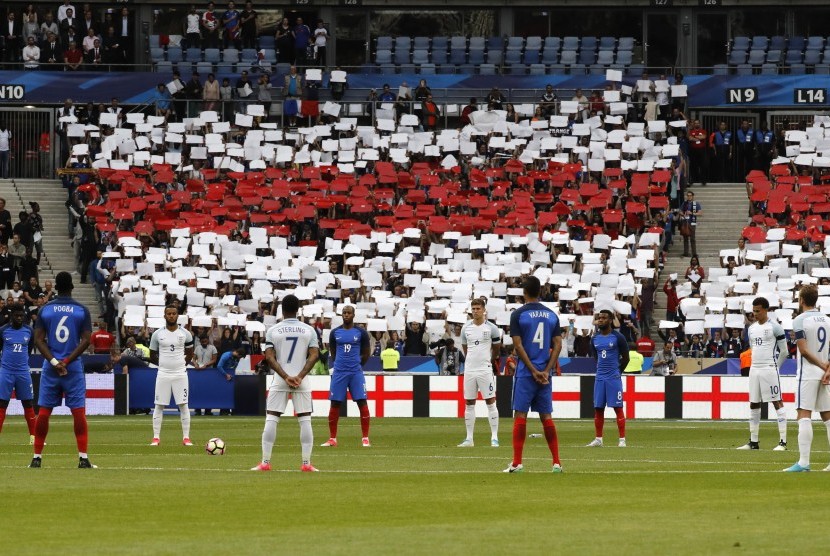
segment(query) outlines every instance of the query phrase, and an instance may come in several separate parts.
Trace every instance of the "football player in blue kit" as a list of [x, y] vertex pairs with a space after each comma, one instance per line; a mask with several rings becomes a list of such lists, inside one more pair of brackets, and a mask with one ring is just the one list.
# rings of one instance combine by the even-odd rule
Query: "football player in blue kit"
[[0, 329], [0, 349], [2, 353], [0, 360], [0, 432], [3, 425], [10, 400], [13, 392], [22, 405], [30, 436], [30, 444], [34, 444], [35, 421], [36, 422], [33, 404], [33, 388], [29, 363], [30, 344], [33, 337], [33, 331], [30, 326], [24, 324], [25, 316], [24, 306], [15, 304], [11, 310], [11, 322]]
[[614, 409], [619, 432], [619, 447], [626, 447], [625, 430], [625, 416], [623, 410], [623, 391], [621, 374], [628, 364], [629, 360], [629, 349], [626, 341], [621, 333], [613, 329], [614, 314], [609, 310], [602, 310], [596, 316], [594, 322], [598, 329], [591, 339], [591, 351], [597, 362], [596, 378], [594, 388], [594, 405], [595, 411], [594, 418], [596, 438], [586, 446], [593, 447], [603, 447], [603, 437], [604, 415], [606, 406]]

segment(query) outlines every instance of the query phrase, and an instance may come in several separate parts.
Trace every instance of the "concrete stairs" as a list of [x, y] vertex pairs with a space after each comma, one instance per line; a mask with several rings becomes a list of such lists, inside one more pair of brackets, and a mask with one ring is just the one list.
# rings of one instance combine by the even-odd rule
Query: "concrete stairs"
[[[707, 273], [710, 267], [720, 267], [719, 253], [721, 249], [735, 248], [742, 229], [747, 225], [749, 204], [744, 184], [710, 184], [705, 187], [697, 186], [692, 189], [695, 194], [695, 200], [701, 203], [703, 215], [700, 219], [696, 235], [697, 252], [701, 265]], [[661, 276], [656, 298], [658, 305], [653, 315], [655, 324], [652, 330], [652, 339], [657, 338], [657, 325], [661, 319], [665, 319], [666, 297], [662, 290], [663, 285], [672, 273], [678, 273], [680, 282], [684, 282], [684, 274], [691, 258], [683, 256], [683, 237], [677, 232], [672, 240], [674, 244], [671, 248]]]
[[39, 277], [41, 286], [46, 279], [53, 280], [56, 274], [61, 271], [73, 272], [73, 282], [75, 287], [73, 297], [88, 307], [94, 321], [100, 312], [94, 296], [94, 288], [89, 284], [80, 284], [80, 277], [77, 273], [73, 247], [68, 235], [68, 214], [65, 204], [67, 197], [66, 191], [59, 180], [23, 179], [0, 180], [0, 197], [6, 198], [6, 208], [11, 214], [13, 224], [18, 221], [18, 213], [23, 210], [30, 210], [29, 202], [38, 202], [44, 223], [43, 242], [43, 255], [41, 259]]

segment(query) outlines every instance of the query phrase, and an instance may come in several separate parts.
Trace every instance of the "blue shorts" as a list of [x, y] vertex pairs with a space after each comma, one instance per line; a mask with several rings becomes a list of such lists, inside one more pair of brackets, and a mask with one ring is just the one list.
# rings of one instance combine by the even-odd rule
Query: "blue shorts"
[[0, 370], [0, 400], [10, 400], [12, 395], [13, 390], [18, 400], [33, 400], [33, 388], [31, 376], [30, 372], [18, 373], [14, 373]]
[[612, 378], [608, 379], [596, 378], [594, 386], [594, 408], [615, 407], [623, 407], [623, 388], [621, 378]]
[[513, 397], [512, 410], [525, 413], [531, 410], [543, 414], [552, 414], [552, 385], [549, 381], [547, 384], [539, 384], [530, 376], [515, 376], [513, 386]]
[[43, 372], [41, 376], [38, 401], [40, 407], [52, 408], [60, 406], [62, 396], [65, 396], [66, 407], [72, 409], [85, 407], [86, 386], [84, 373], [71, 372], [62, 377], [58, 376], [52, 372]]
[[367, 398], [364, 372], [357, 372], [355, 373], [335, 373], [331, 375], [329, 400], [342, 402], [346, 401], [347, 388], [351, 395], [353, 401], [368, 399]]

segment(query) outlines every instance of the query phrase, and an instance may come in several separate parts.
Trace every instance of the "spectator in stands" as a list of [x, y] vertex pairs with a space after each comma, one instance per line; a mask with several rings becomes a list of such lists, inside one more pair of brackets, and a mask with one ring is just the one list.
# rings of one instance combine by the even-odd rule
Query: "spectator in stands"
[[58, 41], [57, 34], [50, 31], [47, 36], [46, 42], [44, 46], [41, 50], [41, 62], [47, 65], [44, 69], [50, 70], [54, 70], [58, 69], [58, 64], [62, 64], [63, 60], [62, 53], [62, 48]]
[[391, 340], [386, 342], [386, 348], [379, 354], [382, 362], [382, 368], [384, 372], [393, 372], [398, 370], [401, 355], [395, 348], [395, 344]]
[[435, 360], [439, 370], [439, 375], [444, 376], [458, 375], [461, 374], [461, 364], [465, 360], [461, 350], [455, 347], [455, 342], [451, 339], [447, 339], [444, 344], [435, 352]]
[[23, 39], [27, 44], [30, 37], [34, 39], [36, 43], [39, 41], [39, 34], [40, 28], [38, 24], [36, 13], [24, 13], [23, 18], [23, 24], [22, 35]]
[[10, 174], [10, 160], [12, 133], [5, 121], [0, 120], [0, 178], [4, 179], [8, 179]]
[[270, 113], [272, 102], [272, 86], [268, 75], [261, 75], [258, 80], [256, 91], [258, 103], [264, 105], [264, 110], [265, 116], [262, 121], [264, 121], [268, 119]]
[[741, 330], [737, 328], [731, 329], [731, 334], [725, 345], [725, 358], [739, 358], [745, 347], [741, 338]]
[[107, 354], [110, 352], [110, 348], [115, 344], [116, 338], [112, 333], [108, 331], [108, 325], [104, 320], [98, 322], [98, 328], [90, 337], [90, 343], [93, 353], [100, 354]]
[[695, 201], [695, 194], [691, 191], [686, 191], [686, 199], [680, 209], [681, 215], [686, 226], [687, 233], [683, 235], [683, 230], [681, 227], [681, 233], [684, 238], [684, 249], [683, 256], [690, 256], [689, 248], [691, 244], [691, 254], [696, 254], [696, 232], [698, 225], [698, 220], [702, 215], [702, 206], [699, 202]]
[[587, 119], [589, 112], [590, 106], [590, 102], [588, 98], [584, 94], [582, 88], [577, 88], [571, 101], [578, 102], [579, 110], [577, 114], [577, 119], [581, 122]]
[[215, 366], [218, 360], [218, 353], [216, 348], [209, 340], [208, 336], [203, 334], [199, 339], [199, 343], [195, 348], [192, 363], [195, 369], [199, 370], [216, 367]]
[[693, 335], [690, 343], [688, 347], [687, 357], [704, 357], [706, 348], [705, 344], [701, 336], [696, 334], [697, 335]]
[[74, 7], [69, 0], [64, 0], [64, 3], [58, 7], [57, 14], [57, 18], [59, 22], [61, 22], [72, 15], [75, 11]]
[[829, 268], [828, 260], [823, 251], [823, 244], [817, 242], [812, 244], [812, 253], [809, 254], [800, 259], [798, 263], [798, 274], [804, 274], [813, 275], [812, 270], [816, 268]]
[[677, 275], [673, 273], [665, 283], [663, 289], [667, 299], [666, 312], [666, 320], [673, 321], [678, 321], [677, 309], [679, 305], [679, 301], [676, 289], [678, 284]]
[[215, 11], [215, 6], [213, 2], [209, 2], [207, 10], [203, 13], [201, 18], [202, 32], [202, 44], [203, 48], [219, 48], [220, 23], [218, 14]]
[[60, 29], [57, 22], [55, 22], [52, 12], [48, 11], [45, 15], [44, 21], [40, 25], [40, 42], [47, 42], [50, 40], [49, 35], [52, 34], [56, 37], [60, 34]]
[[246, 2], [245, 8], [240, 14], [241, 33], [242, 49], [246, 48], [255, 49], [258, 32], [258, 26], [257, 21], [258, 13], [253, 8], [252, 2]]
[[159, 83], [153, 96], [151, 102], [155, 107], [155, 115], [167, 118], [171, 115], [171, 102], [172, 96], [164, 83]]
[[26, 283], [33, 277], [38, 278], [38, 266], [31, 247], [27, 247], [23, 261], [20, 268], [20, 280], [22, 284]]
[[677, 360], [670, 343], [664, 343], [663, 349], [655, 354], [653, 359], [651, 376], [669, 376], [675, 373], [677, 364]]
[[539, 101], [539, 107], [542, 111], [542, 115], [546, 118], [548, 118], [555, 115], [558, 101], [558, 99], [551, 84], [547, 84], [545, 89]]
[[636, 343], [636, 347], [637, 351], [645, 357], [651, 357], [654, 355], [655, 347], [655, 342], [651, 339], [647, 330], [644, 330], [643, 335], [638, 339]]
[[470, 124], [470, 114], [478, 110], [477, 103], [477, 99], [474, 97], [472, 97], [469, 104], [464, 107], [461, 112], [460, 119], [461, 126], [465, 126]]
[[184, 89], [185, 97], [187, 100], [187, 117], [191, 117], [199, 112], [199, 101], [203, 100], [203, 86], [198, 73], [197, 72], [193, 72], [190, 79], [186, 84]]
[[494, 86], [491, 90], [487, 97], [487, 102], [488, 110], [502, 110], [503, 106], [506, 101], [506, 97], [503, 94], [498, 87]]
[[[6, 208], [6, 200], [0, 197], [0, 244], [6, 245], [11, 237], [12, 231], [11, 216], [9, 212]], [[4, 124], [0, 123], [0, 142], [2, 142]], [[0, 289], [4, 282], [0, 280]]]
[[210, 72], [203, 87], [202, 98], [204, 101], [204, 111], [214, 111], [218, 110], [220, 97], [220, 88], [219, 83], [215, 78], [214, 74]]
[[85, 53], [85, 62], [89, 70], [95, 71], [104, 69], [105, 61], [103, 55], [103, 49], [100, 43], [100, 39], [96, 37], [91, 48]]
[[63, 52], [62, 56], [64, 60], [64, 71], [79, 71], [83, 61], [83, 52], [76, 48], [76, 42], [70, 41], [67, 49]]
[[4, 48], [3, 61], [7, 64], [15, 64], [19, 62], [23, 43], [23, 31], [21, 23], [17, 20], [13, 10], [9, 10], [7, 14], [7, 20], [3, 27], [2, 35]]
[[417, 322], [412, 322], [407, 326], [404, 342], [404, 355], [412, 356], [413, 355], [418, 355], [423, 356], [427, 354], [427, 343], [425, 340], [425, 335], [421, 328], [421, 323]]
[[180, 121], [187, 117], [187, 104], [185, 88], [186, 84], [182, 79], [178, 70], [174, 70], [170, 84], [175, 85], [175, 92], [171, 93], [173, 101], [173, 108], [176, 120]]
[[233, 119], [233, 100], [235, 92], [228, 78], [223, 78], [223, 80], [219, 90], [222, 109], [222, 114], [225, 121]]
[[284, 97], [283, 106], [283, 114], [288, 117], [290, 126], [296, 126], [298, 110], [297, 101], [301, 99], [303, 94], [303, 81], [302, 76], [298, 74], [296, 66], [291, 66], [288, 74], [284, 75], [284, 84], [282, 92]]
[[73, 9], [67, 9], [65, 18], [59, 20], [59, 26], [61, 39], [64, 44], [68, 44], [68, 38], [70, 34], [74, 35], [77, 31], [79, 22], [75, 17], [75, 13]]
[[27, 39], [27, 45], [23, 48], [22, 52], [24, 67], [25, 70], [35, 70], [39, 69], [41, 52], [39, 47], [35, 42], [35, 37], [29, 36]]
[[99, 46], [100, 48], [100, 37], [96, 34], [95, 29], [90, 27], [86, 32], [81, 44], [84, 54], [88, 54], [93, 47], [96, 40], [99, 40]]
[[36, 253], [36, 258], [39, 266], [43, 250], [42, 240], [44, 228], [43, 227], [43, 219], [40, 213], [40, 207], [38, 202], [29, 202], [32, 211], [29, 215], [29, 221], [31, 225], [33, 233], [32, 239], [33, 241], [32, 245]]
[[701, 267], [697, 255], [692, 255], [689, 265], [686, 270], [684, 276], [691, 283], [693, 293], [699, 293], [701, 285], [705, 279], [705, 271], [702, 266]]
[[318, 20], [317, 26], [313, 32], [314, 50], [315, 56], [314, 60], [316, 65], [325, 66], [326, 64], [326, 53], [328, 37], [328, 32], [324, 25], [323, 20]]
[[119, 46], [121, 50], [121, 54], [120, 58], [125, 64], [133, 64], [132, 45], [133, 37], [135, 30], [132, 18], [127, 7], [122, 7], [119, 16], [115, 21], [113, 26], [119, 39]]
[[722, 121], [718, 125], [718, 130], [714, 132], [710, 138], [711, 153], [715, 164], [714, 174], [715, 178], [718, 182], [732, 182], [730, 162], [733, 155], [732, 136], [732, 132], [728, 130], [726, 122]]
[[198, 13], [195, 5], [191, 5], [188, 13], [185, 18], [184, 25], [184, 33], [186, 41], [184, 46], [187, 48], [201, 48], [201, 33], [200, 29], [201, 21], [201, 15]]
[[638, 313], [638, 326], [644, 335], [648, 332], [653, 324], [653, 316], [655, 295], [657, 286], [655, 279], [650, 278], [643, 280], [641, 293], [639, 297], [639, 305], [636, 309]]
[[507, 103], [505, 109], [506, 111], [505, 118], [508, 123], [512, 123], [517, 124], [519, 120], [519, 116], [516, 112], [514, 105], [511, 103]]
[[689, 147], [690, 171], [690, 185], [696, 183], [706, 186], [708, 173], [708, 132], [703, 128], [699, 119], [694, 119], [688, 133]]
[[715, 330], [712, 338], [708, 343], [706, 347], [705, 356], [711, 358], [723, 358], [725, 354], [725, 345], [721, 338], [721, 330]]
[[294, 63], [296, 65], [305, 65], [308, 60], [306, 58], [307, 48], [310, 39], [312, 35], [310, 29], [303, 22], [302, 18], [298, 17], [292, 30], [292, 34], [295, 58]]
[[37, 277], [29, 277], [23, 288], [23, 298], [28, 308], [39, 304], [43, 291], [39, 284]]
[[437, 128], [439, 119], [441, 115], [439, 107], [434, 101], [431, 93], [429, 93], [424, 101], [423, 101], [421, 110], [423, 115], [423, 126], [426, 131], [433, 131]]
[[756, 154], [755, 168], [767, 174], [776, 151], [776, 142], [775, 133], [769, 129], [766, 119], [762, 119], [759, 130], [755, 131], [754, 141], [755, 143], [755, 156]]
[[19, 221], [13, 226], [13, 234], [17, 235], [21, 244], [27, 248], [33, 247], [33, 239], [34, 231], [32, 223], [29, 217], [29, 213], [25, 211], [19, 211]]
[[405, 348], [404, 343], [397, 331], [391, 331], [390, 334], [390, 339], [389, 341], [393, 343], [394, 348], [400, 355], [404, 355], [404, 350]]
[[232, 44], [235, 49], [241, 49], [241, 33], [240, 12], [235, 8], [235, 3], [232, 1], [228, 3], [227, 8], [223, 15], [222, 20], [224, 28], [224, 48], [229, 48]]
[[277, 62], [291, 64], [294, 60], [294, 44], [291, 26], [287, 17], [284, 17], [278, 26], [275, 35], [275, 44], [277, 48]]
[[749, 120], [744, 119], [741, 123], [741, 127], [737, 130], [736, 137], [737, 165], [737, 174], [736, 178], [740, 181], [744, 181], [748, 173], [753, 169], [753, 165], [755, 158], [755, 133]]

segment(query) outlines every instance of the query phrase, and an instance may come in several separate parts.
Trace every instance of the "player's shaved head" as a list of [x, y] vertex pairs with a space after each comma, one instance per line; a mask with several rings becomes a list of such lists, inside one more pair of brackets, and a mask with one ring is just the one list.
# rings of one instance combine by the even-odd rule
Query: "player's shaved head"
[[801, 300], [803, 305], [809, 307], [815, 307], [817, 303], [818, 297], [818, 291], [815, 285], [809, 284], [811, 285], [805, 285], [800, 289], [799, 296]]
[[541, 283], [539, 279], [535, 276], [528, 276], [524, 279], [523, 286], [523, 290], [526, 298], [535, 299], [539, 299], [541, 292]]
[[284, 317], [294, 317], [297, 315], [299, 308], [299, 300], [294, 294], [289, 294], [283, 298], [282, 303], [282, 312]]

